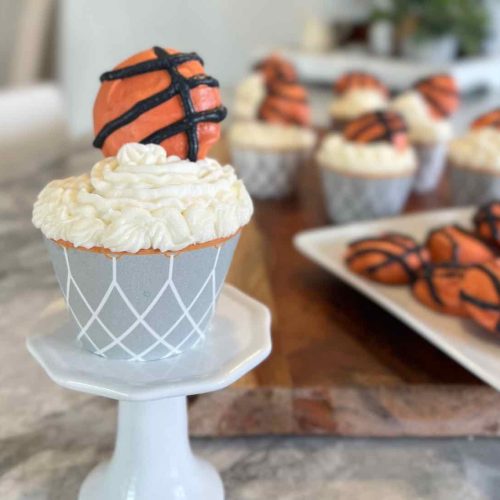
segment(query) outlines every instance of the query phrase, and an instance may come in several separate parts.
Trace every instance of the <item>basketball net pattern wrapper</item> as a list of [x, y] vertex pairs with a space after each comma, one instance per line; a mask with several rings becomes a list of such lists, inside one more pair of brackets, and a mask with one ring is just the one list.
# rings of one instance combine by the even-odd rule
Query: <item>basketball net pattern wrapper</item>
[[179, 354], [193, 347], [203, 340], [210, 327], [217, 300], [225, 279], [239, 236], [234, 236], [223, 244], [170, 255], [158, 253], [140, 256], [131, 254], [116, 256], [64, 247], [50, 240], [46, 241], [55, 272], [72, 319], [76, 336], [85, 348], [105, 358], [145, 361], [165, 358]]
[[[140, 62], [129, 64], [127, 60], [114, 70], [104, 73], [101, 77], [102, 86], [95, 103], [94, 116], [96, 132], [94, 146], [102, 149], [106, 156], [115, 155], [120, 146], [127, 142], [163, 144], [169, 155], [174, 155], [194, 161], [205, 156], [207, 147], [217, 140], [219, 135], [219, 127], [206, 127], [207, 123], [218, 124], [227, 116], [227, 109], [220, 104], [217, 80], [203, 73], [203, 61], [196, 53], [179, 53], [158, 47], [153, 47], [152, 59], [143, 59], [150, 56], [147, 52], [139, 54], [132, 59], [139, 58]], [[123, 112], [109, 119], [109, 115], [115, 115], [113, 95], [117, 93], [116, 89], [105, 84], [111, 82], [120, 82], [140, 77], [154, 72], [165, 72], [165, 81], [166, 87], [135, 102]], [[145, 92], [156, 88], [156, 81], [150, 82], [150, 90], [143, 80], [134, 85], [130, 82], [125, 83], [134, 89], [139, 88]], [[163, 114], [158, 112], [161, 106], [167, 104], [177, 96], [180, 108], [174, 107], [174, 102], [170, 103], [171, 109]], [[168, 142], [173, 136], [185, 135], [187, 142], [186, 148], [180, 143]], [[152, 122], [158, 122], [159, 128], [152, 130], [148, 129]], [[139, 120], [149, 112], [155, 112], [154, 116], [148, 116], [143, 122]], [[123, 136], [115, 139], [113, 135], [121, 130]], [[195, 89], [198, 91], [196, 100], [191, 92]], [[122, 91], [124, 95], [130, 93], [128, 87]], [[211, 107], [215, 102], [219, 102], [219, 106]], [[110, 140], [118, 144], [107, 144]], [[187, 67], [191, 62], [194, 67]], [[183, 73], [182, 67], [186, 68]], [[203, 130], [198, 129], [205, 126]]]

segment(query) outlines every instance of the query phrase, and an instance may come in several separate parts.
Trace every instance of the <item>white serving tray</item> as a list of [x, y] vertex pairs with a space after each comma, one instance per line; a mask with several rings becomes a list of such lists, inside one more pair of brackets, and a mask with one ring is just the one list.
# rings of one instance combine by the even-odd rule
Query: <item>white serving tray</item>
[[430, 227], [446, 224], [457, 223], [469, 226], [473, 208], [457, 208], [452, 209], [432, 211], [340, 226], [335, 226], [306, 231], [296, 235], [294, 242], [299, 251], [374, 301], [404, 322], [468, 370], [496, 389], [500, 391], [500, 338], [478, 327], [469, 320], [440, 314], [422, 305], [413, 298], [409, 287], [378, 284], [353, 273], [344, 265], [344, 256], [347, 244], [354, 239], [387, 231], [403, 232], [422, 241]]

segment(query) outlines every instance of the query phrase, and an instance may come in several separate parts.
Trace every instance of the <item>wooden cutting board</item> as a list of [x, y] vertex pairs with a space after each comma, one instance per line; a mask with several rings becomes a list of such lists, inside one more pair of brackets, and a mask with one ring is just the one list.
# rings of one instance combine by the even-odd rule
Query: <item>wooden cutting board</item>
[[[233, 284], [270, 307], [273, 317], [273, 352], [268, 360], [234, 385], [222, 391], [193, 398], [190, 407], [191, 434], [199, 436], [275, 434], [330, 434], [348, 436], [429, 436], [500, 435], [500, 395], [439, 351], [413, 331], [366, 298], [299, 254], [293, 247], [292, 237], [301, 230], [328, 225], [316, 168], [312, 162], [301, 169], [296, 197], [278, 201], [255, 201], [255, 217], [243, 232], [228, 279]], [[447, 187], [444, 181], [436, 193], [423, 196], [412, 195], [407, 207], [407, 212], [447, 206]], [[214, 154], [221, 161], [228, 162], [227, 149], [223, 141]]]

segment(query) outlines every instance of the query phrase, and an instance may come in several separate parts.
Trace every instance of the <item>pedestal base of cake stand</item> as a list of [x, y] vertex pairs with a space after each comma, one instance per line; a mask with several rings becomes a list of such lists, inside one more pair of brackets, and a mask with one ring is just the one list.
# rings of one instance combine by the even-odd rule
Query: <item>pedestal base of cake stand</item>
[[220, 297], [212, 329], [205, 342], [194, 349], [177, 357], [159, 361], [139, 363], [107, 360], [85, 351], [72, 339], [66, 323], [54, 333], [32, 337], [28, 340], [28, 349], [53, 381], [66, 388], [119, 400], [118, 425], [115, 449], [110, 461], [97, 466], [83, 482], [78, 500], [222, 500], [224, 496], [222, 483], [218, 473], [209, 463], [192, 454], [188, 435], [187, 396], [217, 390], [231, 384], [265, 359], [271, 351], [270, 314], [266, 307], [226, 284]]

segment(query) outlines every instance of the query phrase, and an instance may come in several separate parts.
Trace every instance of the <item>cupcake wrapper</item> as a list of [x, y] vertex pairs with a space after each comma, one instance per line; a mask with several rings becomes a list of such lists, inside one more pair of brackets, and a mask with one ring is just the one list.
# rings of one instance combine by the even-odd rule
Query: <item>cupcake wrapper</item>
[[439, 144], [429, 145], [415, 144], [414, 146], [418, 160], [418, 168], [414, 183], [413, 189], [419, 193], [423, 193], [431, 191], [435, 189], [439, 183], [444, 169], [447, 147], [446, 143], [437, 143]]
[[475, 204], [482, 204], [500, 198], [500, 175], [472, 169], [463, 168], [459, 168], [452, 165], [450, 169], [450, 179], [452, 194], [452, 199], [454, 204], [460, 206]]
[[84, 348], [106, 358], [142, 361], [160, 359], [180, 354], [203, 341], [210, 327], [217, 300], [239, 238], [237, 235], [220, 245], [169, 255], [160, 254], [142, 255], [110, 255], [64, 247], [50, 240], [46, 240], [55, 273], [71, 316], [75, 335]]
[[331, 220], [342, 223], [380, 217], [397, 214], [401, 211], [409, 195], [414, 179], [414, 175], [385, 178], [372, 178], [344, 175], [327, 168], [321, 168], [321, 172], [326, 203], [326, 207]]
[[261, 151], [246, 149], [232, 148], [232, 161], [238, 173], [249, 193], [256, 198], [264, 199], [284, 197], [290, 194], [293, 190], [295, 186], [297, 171], [299, 167], [306, 159], [308, 155], [308, 150], [302, 150], [285, 152], [273, 151]]

